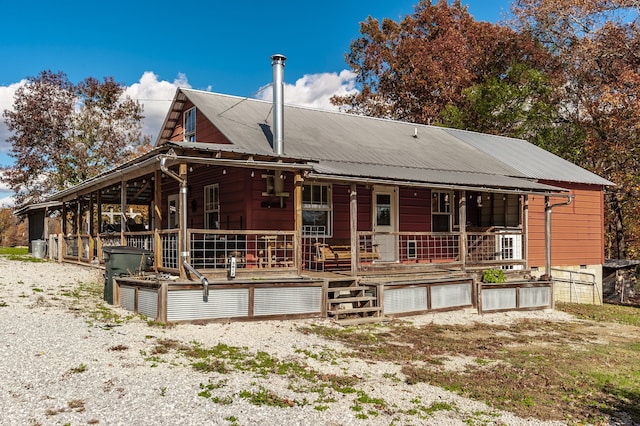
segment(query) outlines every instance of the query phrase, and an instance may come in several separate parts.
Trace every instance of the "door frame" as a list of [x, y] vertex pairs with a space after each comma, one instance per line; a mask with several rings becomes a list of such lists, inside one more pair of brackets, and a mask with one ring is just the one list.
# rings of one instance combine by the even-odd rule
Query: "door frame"
[[[398, 235], [377, 235], [376, 232], [384, 232], [397, 233], [399, 228], [399, 191], [397, 186], [374, 185], [372, 189], [372, 219], [373, 243], [378, 245], [378, 251], [380, 258], [375, 262], [398, 262], [399, 258]], [[378, 195], [390, 195], [390, 201], [389, 207], [391, 216], [389, 225], [378, 225], [377, 221], [378, 201]]]

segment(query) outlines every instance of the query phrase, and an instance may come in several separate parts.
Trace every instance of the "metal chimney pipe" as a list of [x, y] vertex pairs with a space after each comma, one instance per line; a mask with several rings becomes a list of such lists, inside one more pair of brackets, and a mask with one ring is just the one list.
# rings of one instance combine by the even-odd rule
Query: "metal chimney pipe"
[[272, 61], [273, 81], [273, 151], [278, 155], [284, 155], [284, 81], [283, 83], [284, 68], [286, 57], [280, 54], [275, 54], [271, 56]]

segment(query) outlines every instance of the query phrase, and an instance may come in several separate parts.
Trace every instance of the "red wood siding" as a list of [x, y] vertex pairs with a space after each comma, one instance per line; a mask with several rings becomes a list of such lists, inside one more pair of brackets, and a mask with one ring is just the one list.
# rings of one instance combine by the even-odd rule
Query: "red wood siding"
[[[198, 142], [222, 144], [230, 144], [230, 141], [196, 108], [196, 141]], [[183, 115], [181, 114], [180, 118], [169, 139], [172, 141], [183, 141]], [[183, 113], [194, 106], [191, 102], [187, 101], [183, 108]]]
[[247, 229], [268, 230], [281, 230], [285, 231], [294, 230], [294, 202], [293, 173], [283, 172], [284, 180], [284, 191], [290, 195], [281, 199], [285, 207], [280, 208], [281, 197], [277, 196], [263, 196], [262, 193], [266, 191], [266, 180], [261, 175], [272, 174], [274, 171], [256, 170], [252, 179], [250, 175], [250, 171], [247, 171], [245, 178], [249, 184], [245, 186], [246, 192], [236, 191], [238, 195], [244, 198], [249, 212], [247, 224]]
[[[604, 231], [603, 214], [604, 204], [603, 191], [600, 186], [547, 182], [552, 185], [561, 186], [570, 190], [575, 197], [571, 205], [554, 207], [552, 211], [552, 265], [557, 266], [603, 264], [604, 260]], [[529, 262], [532, 267], [536, 266], [543, 267], [545, 263], [545, 247], [544, 196], [529, 196]], [[562, 198], [551, 198], [552, 204], [564, 202]]]
[[[350, 185], [344, 185], [334, 184], [331, 191], [333, 207], [333, 238], [340, 239], [348, 240], [350, 237]], [[363, 231], [367, 231], [371, 229], [371, 190], [363, 186], [357, 186], [357, 202], [358, 230]]]
[[431, 214], [430, 191], [426, 189], [415, 189], [408, 188], [399, 190], [399, 232], [429, 232], [431, 229]]

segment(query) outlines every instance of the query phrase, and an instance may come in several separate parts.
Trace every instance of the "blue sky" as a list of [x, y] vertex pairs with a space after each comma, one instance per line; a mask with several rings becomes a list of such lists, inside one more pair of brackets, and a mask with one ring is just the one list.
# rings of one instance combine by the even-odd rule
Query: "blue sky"
[[[380, 19], [387, 17], [396, 20], [412, 12], [418, 0], [325, 0], [321, 2], [259, 1], [222, 2], [194, 0], [189, 2], [132, 0], [103, 2], [34, 0], [30, 2], [5, 2], [2, 7], [4, 19], [0, 31], [0, 52], [4, 63], [0, 70], [0, 111], [11, 108], [13, 94], [25, 77], [38, 75], [41, 70], [64, 71], [74, 83], [90, 76], [100, 79], [109, 76], [128, 87], [127, 93], [144, 104], [146, 118], [143, 129], [155, 139], [176, 87], [181, 86], [240, 96], [255, 97], [257, 92], [271, 81], [270, 55], [280, 52], [288, 57], [285, 69], [285, 102], [325, 107], [331, 94], [352, 90], [352, 77], [344, 60], [350, 42], [359, 35], [359, 23], [370, 15]], [[506, 0], [462, 0], [476, 20], [497, 22], [504, 18], [511, 2]], [[3, 120], [0, 124], [0, 165], [11, 165], [6, 139], [9, 135]], [[10, 193], [0, 181], [0, 204], [8, 205]]]

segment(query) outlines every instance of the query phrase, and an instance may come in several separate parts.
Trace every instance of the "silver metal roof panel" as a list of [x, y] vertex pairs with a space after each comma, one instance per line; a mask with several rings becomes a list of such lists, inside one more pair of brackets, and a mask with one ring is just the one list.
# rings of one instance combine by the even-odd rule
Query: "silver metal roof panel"
[[[606, 180], [523, 140], [356, 115], [294, 106], [284, 105], [284, 156], [294, 158], [312, 160], [328, 170], [341, 162], [350, 164], [351, 174], [358, 170], [368, 177], [373, 171], [388, 179], [391, 172], [420, 180], [429, 175], [428, 181], [449, 179], [451, 184], [459, 183], [463, 176], [474, 176], [474, 181], [478, 186], [506, 178], [576, 182], [603, 185], [612, 184]], [[272, 149], [272, 106], [271, 102], [187, 89], [178, 89], [217, 127], [230, 143], [229, 145], [214, 145], [220, 149], [266, 155], [275, 155]]]

